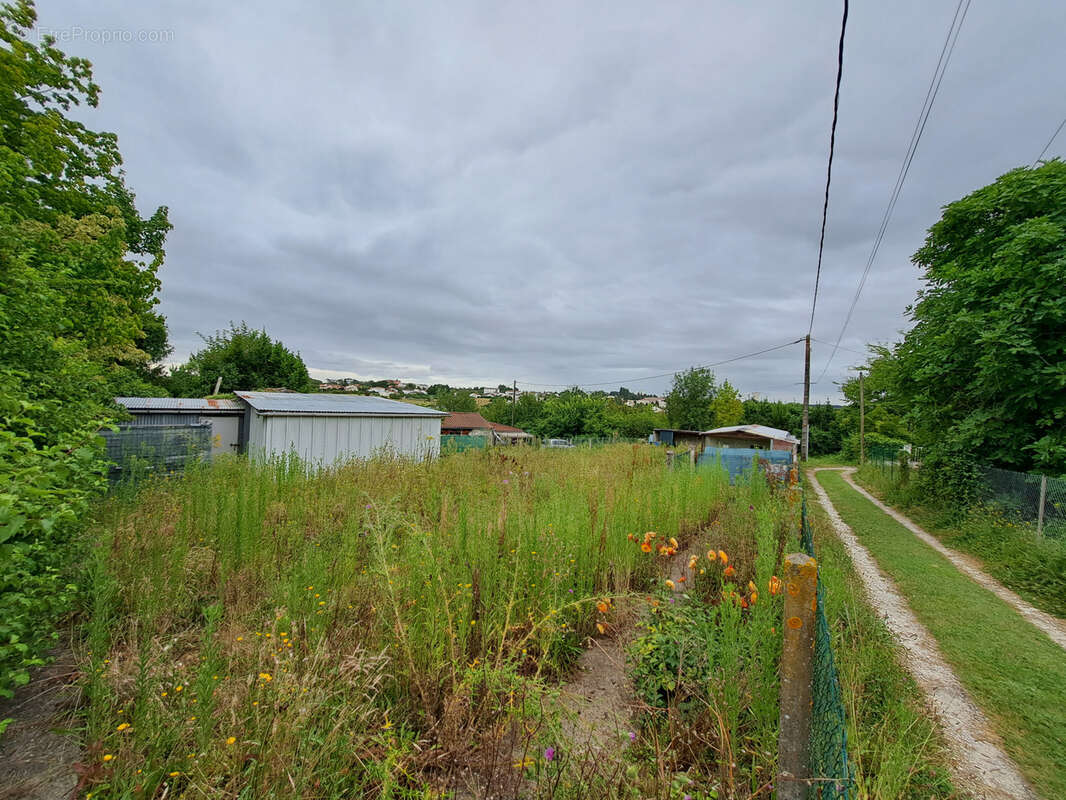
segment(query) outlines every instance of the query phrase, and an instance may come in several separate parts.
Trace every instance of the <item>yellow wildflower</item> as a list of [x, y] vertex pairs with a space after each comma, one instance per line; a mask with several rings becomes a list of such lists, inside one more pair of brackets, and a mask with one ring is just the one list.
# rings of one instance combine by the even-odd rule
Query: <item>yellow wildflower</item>
[[257, 676], [263, 681], [268, 682], [272, 680], [272, 676], [270, 673], [262, 672]]
[[228, 745], [232, 745], [236, 742], [236, 738], [235, 736], [231, 736], [226, 739], [226, 744]]
[[125, 723], [123, 723], [119, 724], [116, 729], [116, 730], [120, 732], [125, 730], [129, 728], [131, 724], [123, 722]]
[[114, 758], [115, 757], [111, 754], [105, 754], [102, 758], [103, 762], [108, 762]]

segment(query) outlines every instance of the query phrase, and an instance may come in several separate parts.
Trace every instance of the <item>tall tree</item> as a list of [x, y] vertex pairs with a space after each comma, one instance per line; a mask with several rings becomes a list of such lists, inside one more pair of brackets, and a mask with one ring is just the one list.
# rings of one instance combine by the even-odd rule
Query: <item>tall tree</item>
[[69, 612], [77, 584], [78, 540], [73, 534], [93, 495], [101, 486], [98, 430], [119, 413], [110, 398], [130, 390], [151, 391], [148, 365], [166, 352], [165, 325], [153, 308], [168, 221], [164, 207], [145, 220], [137, 213], [132, 192], [125, 185], [115, 134], [94, 132], [68, 115], [76, 105], [96, 106], [100, 94], [87, 61], [63, 54], [50, 36], [34, 41], [35, 10], [29, 1], [0, 6], [0, 486], [0, 697], [30, 678], [28, 670], [54, 642], [51, 626]]
[[719, 386], [711, 403], [714, 427], [724, 427], [738, 425], [743, 417], [744, 408], [738, 391], [726, 380]]
[[1034, 169], [1018, 168], [947, 207], [912, 260], [921, 268], [926, 285], [909, 311], [915, 323], [899, 347], [899, 386], [918, 428], [930, 442], [942, 442], [987, 461], [1019, 470], [1037, 469], [1055, 473], [1066, 473], [1066, 236], [1066, 164], [1056, 159]]
[[711, 404], [715, 396], [715, 382], [713, 373], [708, 369], [694, 367], [674, 375], [672, 388], [666, 399], [666, 413], [670, 424], [677, 429], [702, 430], [709, 428], [713, 424], [714, 418]]
[[465, 391], [461, 389], [440, 389], [436, 395], [436, 404], [437, 408], [443, 411], [454, 412], [472, 412], [477, 410], [477, 404], [475, 399], [469, 391]]
[[175, 369], [171, 376], [172, 391], [177, 395], [202, 396], [211, 392], [217, 380], [221, 378], [221, 391], [254, 390], [269, 388], [284, 388], [301, 392], [310, 391], [313, 387], [306, 366], [299, 354], [289, 350], [280, 340], [274, 340], [263, 330], [253, 330], [243, 322], [211, 336], [201, 336], [207, 346], [192, 355], [187, 363]]

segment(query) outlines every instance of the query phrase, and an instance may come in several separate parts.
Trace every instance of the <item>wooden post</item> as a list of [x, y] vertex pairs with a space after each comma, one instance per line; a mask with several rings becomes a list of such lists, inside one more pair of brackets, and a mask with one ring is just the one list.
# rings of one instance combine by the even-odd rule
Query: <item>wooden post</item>
[[696, 455], [696, 451], [694, 446], [689, 452], [689, 457], [690, 465], [694, 470], [697, 462]]
[[805, 351], [804, 374], [802, 421], [802, 459], [805, 463], [808, 459], [809, 449], [809, 406], [810, 384], [810, 334], [805, 337]]
[[666, 451], [667, 461], [667, 465], [668, 469], [672, 470], [674, 466], [675, 455], [675, 451], [673, 449], [669, 449]]
[[807, 554], [788, 554], [784, 564], [784, 610], [783, 647], [780, 665], [780, 725], [779, 729], [777, 797], [781, 800], [805, 800], [808, 782], [802, 779], [810, 777], [810, 738], [812, 707], [812, 674], [817, 586], [817, 562]]
[[864, 391], [863, 374], [860, 370], [859, 378], [860, 398], [860, 445], [859, 462], [861, 466], [865, 461], [865, 443], [864, 410]]
[[1047, 486], [1047, 476], [1042, 474], [1041, 478], [1039, 498], [1038, 519], [1038, 525], [1037, 530], [1038, 536], [1042, 536], [1042, 531], [1044, 523], [1045, 506]]

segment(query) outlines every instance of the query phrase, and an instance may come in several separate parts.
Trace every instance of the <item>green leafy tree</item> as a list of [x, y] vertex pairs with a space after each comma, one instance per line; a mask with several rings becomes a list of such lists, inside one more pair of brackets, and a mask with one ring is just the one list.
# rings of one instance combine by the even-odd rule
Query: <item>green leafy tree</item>
[[220, 391], [256, 390], [268, 388], [284, 388], [301, 392], [310, 391], [313, 386], [302, 358], [287, 348], [278, 340], [272, 340], [264, 330], [253, 330], [243, 322], [211, 336], [200, 336], [207, 346], [192, 355], [187, 363], [175, 369], [171, 376], [171, 389], [178, 396], [204, 396], [212, 391], [218, 378], [222, 378]]
[[1034, 169], [1019, 168], [944, 208], [941, 219], [930, 229], [924, 245], [913, 258], [927, 284], [909, 311], [915, 324], [898, 347], [900, 393], [919, 432], [930, 443], [940, 443], [984, 461], [1019, 470], [1039, 470], [1056, 474], [1066, 472], [1066, 278], [1066, 164], [1056, 159]]
[[477, 410], [477, 404], [475, 399], [470, 392], [460, 389], [441, 389], [436, 394], [436, 406], [439, 410], [451, 412], [472, 412]]
[[68, 115], [75, 106], [96, 107], [100, 95], [88, 61], [63, 54], [50, 36], [34, 42], [35, 10], [27, 1], [0, 6], [0, 483], [0, 697], [29, 680], [29, 671], [55, 641], [54, 623], [70, 611], [77, 588], [80, 551], [75, 534], [94, 494], [103, 486], [99, 428], [120, 415], [111, 398], [119, 392], [158, 392], [148, 382], [159, 374], [150, 366], [167, 353], [165, 324], [155, 309], [164, 238], [169, 228], [165, 207], [142, 219], [124, 182], [116, 136], [93, 131]]
[[713, 373], [708, 369], [694, 367], [674, 375], [672, 388], [666, 399], [666, 412], [670, 425], [677, 429], [702, 430], [710, 428], [715, 420], [711, 404], [715, 396], [715, 382]]
[[726, 380], [719, 386], [711, 403], [711, 407], [713, 414], [713, 427], [723, 427], [739, 425], [743, 417], [744, 408], [738, 391]]

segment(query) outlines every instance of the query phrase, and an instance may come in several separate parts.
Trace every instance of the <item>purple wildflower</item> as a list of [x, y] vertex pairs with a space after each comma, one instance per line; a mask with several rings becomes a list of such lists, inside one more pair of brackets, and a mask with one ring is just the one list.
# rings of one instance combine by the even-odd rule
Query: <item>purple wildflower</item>
[[631, 731], [629, 733], [629, 738], [631, 742], [635, 742], [636, 740], [636, 736], [635, 732]]
[[509, 484], [509, 479], [503, 479], [502, 483], [505, 484]]
[[554, 758], [556, 754], [555, 747], [550, 746], [544, 750], [544, 757], [546, 761], [551, 762]]
[[754, 511], [754, 507], [753, 505], [749, 505], [749, 510]]

